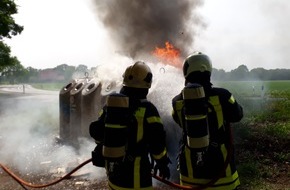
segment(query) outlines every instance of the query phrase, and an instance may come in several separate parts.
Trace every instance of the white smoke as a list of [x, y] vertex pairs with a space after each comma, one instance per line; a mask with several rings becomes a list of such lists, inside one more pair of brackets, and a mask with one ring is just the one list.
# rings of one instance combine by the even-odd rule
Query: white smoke
[[[0, 163], [6, 166], [13, 168], [12, 171], [16, 170], [23, 174], [53, 174], [54, 170], [62, 168], [62, 170], [68, 168], [69, 163], [74, 163], [75, 167], [80, 163], [90, 158], [94, 145], [90, 140], [84, 140], [79, 152], [70, 146], [63, 145], [56, 142], [56, 138], [59, 132], [59, 114], [58, 93], [47, 95], [37, 95], [19, 94], [19, 92], [14, 92], [18, 97], [0, 97], [1, 113], [0, 124]], [[104, 176], [104, 171], [101, 170], [96, 172], [96, 168], [90, 165], [87, 169], [88, 171], [94, 170], [93, 174]], [[69, 172], [69, 171], [64, 170], [62, 174]]]
[[[51, 173], [59, 168], [75, 167], [82, 162], [91, 158], [91, 152], [95, 147], [94, 140], [85, 138], [78, 140], [81, 148], [77, 151], [72, 147], [68, 145], [64, 145], [56, 142], [56, 138], [59, 134], [59, 92], [56, 92], [48, 95], [33, 95], [31, 96], [18, 94], [16, 98], [10, 97], [2, 100], [0, 96], [1, 113], [0, 125], [0, 164], [11, 166], [15, 169], [24, 174]], [[148, 63], [153, 73], [153, 83], [148, 95], [148, 99], [156, 106], [160, 114], [166, 130], [167, 134], [168, 149], [173, 163], [172, 167], [172, 171], [176, 170], [175, 158], [178, 151], [178, 141], [180, 132], [174, 123], [171, 117], [171, 109], [172, 111], [171, 101], [174, 96], [179, 93], [184, 83], [181, 70], [171, 66], [160, 63], [156, 64]], [[119, 57], [110, 63], [99, 65], [94, 73], [94, 77], [104, 83], [112, 81], [116, 81], [115, 89], [110, 90], [118, 91], [122, 81], [122, 75], [126, 67], [136, 62], [128, 57]], [[98, 179], [105, 176], [104, 169], [95, 167], [90, 163], [83, 168], [91, 174], [90, 179]], [[70, 171], [63, 171], [66, 173]]]

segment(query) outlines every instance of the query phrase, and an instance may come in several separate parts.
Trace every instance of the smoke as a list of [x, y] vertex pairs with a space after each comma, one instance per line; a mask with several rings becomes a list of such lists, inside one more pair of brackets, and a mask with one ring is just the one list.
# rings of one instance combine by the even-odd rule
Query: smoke
[[[0, 163], [9, 166], [23, 174], [31, 175], [44, 174], [48, 174], [55, 175], [60, 169], [63, 174], [69, 172], [71, 168], [76, 166], [87, 159], [91, 158], [91, 151], [96, 147], [92, 138], [75, 139], [80, 145], [79, 151], [66, 144], [61, 144], [56, 142], [56, 137], [59, 136], [59, 93], [55, 92], [47, 94], [29, 95], [29, 89], [26, 89], [27, 95], [18, 92], [17, 96], [0, 97], [1, 113], [0, 124]], [[158, 110], [166, 130], [169, 155], [172, 162], [171, 168], [172, 174], [172, 179], [178, 179], [176, 168], [177, 163], [176, 158], [178, 150], [178, 141], [181, 135], [179, 127], [175, 124], [171, 117], [171, 100], [182, 88], [184, 81], [181, 70], [169, 65], [148, 63], [153, 73], [153, 83], [148, 95], [148, 100], [154, 103]], [[113, 62], [108, 64], [100, 65], [94, 73], [94, 77], [104, 83], [112, 81], [116, 81], [116, 85], [111, 91], [115, 91], [121, 86], [122, 74], [127, 66], [133, 64], [133, 60], [126, 58], [123, 59], [119, 58], [119, 66]], [[94, 179], [99, 179], [105, 177], [105, 173], [104, 169], [95, 167], [88, 163], [83, 169], [91, 175], [87, 178]]]
[[157, 64], [148, 64], [152, 70], [153, 74], [153, 83], [148, 95], [148, 100], [152, 102], [156, 106], [158, 110], [164, 126], [166, 132], [167, 148], [169, 157], [172, 163], [169, 165], [171, 172], [171, 180], [176, 180], [178, 183], [179, 175], [177, 168], [177, 158], [179, 150], [179, 145], [182, 134], [182, 129], [176, 124], [171, 115], [172, 111], [172, 98], [182, 91], [184, 84], [184, 79], [180, 68], [177, 68], [169, 65], [165, 65], [161, 63]]
[[[1, 94], [0, 99], [1, 112], [0, 113], [0, 132], [0, 163], [13, 168], [12, 171], [16, 172], [15, 170], [23, 174], [29, 175], [48, 174], [52, 175], [57, 174], [61, 176], [70, 171], [69, 164], [72, 163], [70, 167], [75, 167], [80, 163], [90, 158], [90, 154], [94, 147], [94, 143], [88, 139], [83, 140], [79, 151], [77, 151], [71, 146], [57, 143], [56, 138], [59, 134], [59, 117], [58, 92], [48, 92], [48, 94], [30, 94], [31, 89], [26, 89], [27, 94], [22, 94], [22, 89], [19, 93], [17, 89], [7, 96]], [[88, 165], [86, 171], [92, 171], [93, 177], [105, 176], [105, 172]], [[36, 90], [34, 91], [40, 93]]]
[[148, 0], [144, 1], [118, 0], [93, 0], [94, 4], [96, 8], [95, 11], [98, 17], [102, 22], [105, 28], [108, 32], [118, 48], [117, 52], [131, 57], [135, 59], [141, 59], [146, 60], [145, 58], [149, 59], [148, 57], [156, 47], [164, 47], [164, 43], [168, 41], [181, 51], [183, 57], [193, 50], [191, 49], [194, 39], [197, 34], [196, 27], [204, 27], [205, 25], [199, 15], [194, 11], [204, 3], [200, 0], [193, 1], [187, 0], [170, 0]]
[[164, 47], [166, 42], [170, 42], [176, 48], [180, 50], [181, 58], [183, 58], [193, 51], [192, 46], [198, 33], [199, 29], [204, 29], [206, 25], [196, 10], [204, 4], [202, 0], [193, 1], [187, 0], [173, 0], [169, 1], [165, 0], [157, 0], [136, 1], [124, 0], [120, 1], [116, 0], [108, 0], [104, 1], [98, 0], [92, 0], [95, 6], [95, 13], [104, 26], [112, 40], [115, 44], [117, 49], [117, 53], [130, 57], [134, 60], [146, 60], [153, 72], [153, 83], [148, 95], [148, 99], [154, 103], [158, 109], [164, 124], [167, 135], [167, 142], [170, 156], [172, 160], [172, 171], [176, 171], [176, 159], [180, 135], [180, 130], [171, 117], [171, 101], [174, 96], [179, 93], [182, 88], [184, 81], [180, 69], [165, 65], [161, 63], [155, 64], [150, 64], [155, 61], [152, 54], [156, 47]]
[[[183, 57], [189, 52], [197, 34], [195, 27], [205, 26], [202, 20], [194, 11], [203, 4], [201, 0], [195, 1], [186, 0], [180, 1], [176, 0], [172, 1], [158, 0], [160, 1], [149, 0], [145, 1], [113, 0], [93, 0], [96, 8], [96, 12], [98, 16], [103, 23], [117, 47], [117, 52], [126, 56], [121, 58], [117, 56], [112, 57], [109, 64], [97, 66], [96, 72], [91, 74], [102, 81], [116, 81], [119, 86], [122, 74], [128, 64], [133, 64], [133, 60], [142, 59], [151, 54], [155, 47], [163, 46], [167, 40], [180, 50]], [[10, 98], [0, 101], [1, 105], [5, 110], [1, 110], [0, 127], [1, 131], [0, 138], [0, 159], [1, 164], [8, 164], [16, 168], [21, 172], [27, 174], [45, 172], [57, 168], [66, 168], [69, 163], [77, 163], [85, 160], [91, 157], [91, 153], [95, 145], [92, 139], [81, 139], [80, 151], [76, 151], [73, 147], [56, 143], [55, 137], [59, 135], [59, 116], [58, 93], [53, 94], [48, 97], [36, 98], [33, 96]], [[171, 100], [181, 89], [184, 81], [180, 70], [160, 63], [154, 64], [148, 63], [152, 70], [154, 76], [152, 87], [149, 92], [148, 99], [154, 103], [158, 109], [164, 124], [169, 145], [169, 152], [173, 163], [172, 170], [176, 170], [176, 164], [175, 160], [180, 132], [172, 120], [171, 115]], [[103, 171], [98, 170], [90, 173], [103, 177], [105, 175]], [[96, 170], [96, 167], [89, 165], [88, 170]]]

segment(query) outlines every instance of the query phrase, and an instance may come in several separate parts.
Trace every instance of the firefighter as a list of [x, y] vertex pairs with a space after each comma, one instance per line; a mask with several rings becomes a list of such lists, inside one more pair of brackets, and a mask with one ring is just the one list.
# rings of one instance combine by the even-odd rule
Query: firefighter
[[[236, 189], [240, 183], [238, 173], [235, 165], [230, 123], [239, 122], [243, 116], [243, 109], [234, 98], [232, 94], [227, 89], [221, 88], [213, 87], [211, 82], [212, 64], [210, 58], [206, 55], [200, 52], [194, 52], [185, 59], [183, 65], [183, 73], [185, 80], [185, 87], [182, 92], [172, 99], [172, 103], [173, 109], [172, 116], [174, 120], [183, 130], [183, 132], [178, 160], [179, 160], [178, 168], [180, 173], [180, 183], [183, 185], [190, 185], [190, 186], [216, 190], [229, 190]], [[197, 86], [198, 92], [195, 96], [199, 96], [203, 99], [203, 93], [206, 100], [206, 106], [208, 111], [206, 122], [195, 122], [196, 126], [185, 126], [188, 118], [185, 117], [184, 106], [186, 100], [184, 100], [184, 91], [189, 89], [192, 86]], [[198, 136], [205, 132], [194, 132], [195, 138], [189, 138], [187, 133], [190, 128], [199, 128], [198, 124], [208, 125], [208, 135], [204, 134], [198, 138]], [[208, 144], [205, 151], [198, 153], [188, 145], [189, 141], [193, 146], [199, 146], [199, 143], [204, 145]], [[191, 117], [193, 122], [198, 119], [195, 118]], [[199, 89], [199, 85], [204, 88]], [[191, 94], [187, 92], [187, 96]], [[208, 143], [204, 143], [208, 140]]]
[[[153, 75], [148, 65], [138, 60], [136, 63], [126, 68], [123, 77], [123, 85], [119, 93], [109, 95], [107, 99], [107, 104], [103, 107], [103, 112], [97, 121], [92, 122], [89, 127], [91, 137], [95, 139], [97, 146], [95, 150], [104, 157], [104, 165], [107, 175], [110, 189], [132, 190], [137, 189], [153, 189], [152, 182], [152, 170], [160, 176], [164, 178], [170, 178], [170, 170], [168, 166], [170, 161], [167, 155], [166, 142], [166, 135], [165, 130], [157, 109], [151, 102], [146, 99], [152, 80]], [[95, 164], [94, 165], [100, 166], [103, 162]], [[151, 163], [155, 161], [155, 166]]]

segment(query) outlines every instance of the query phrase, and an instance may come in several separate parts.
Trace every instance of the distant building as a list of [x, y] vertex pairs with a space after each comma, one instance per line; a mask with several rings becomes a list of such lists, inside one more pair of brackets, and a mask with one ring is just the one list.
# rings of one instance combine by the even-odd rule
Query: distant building
[[39, 72], [39, 78], [40, 82], [49, 82], [54, 81], [58, 82], [60, 81], [64, 81], [65, 78], [63, 74], [59, 73], [56, 69], [45, 69], [40, 71]]

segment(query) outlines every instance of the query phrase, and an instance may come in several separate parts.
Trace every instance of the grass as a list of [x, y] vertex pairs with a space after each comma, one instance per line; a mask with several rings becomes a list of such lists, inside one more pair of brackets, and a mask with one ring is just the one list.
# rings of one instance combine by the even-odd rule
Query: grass
[[275, 136], [279, 138], [284, 139], [288, 138], [290, 135], [290, 123], [274, 123], [274, 124], [266, 126], [265, 129], [265, 134], [269, 135], [270, 136]]
[[[254, 96], [259, 97], [263, 93], [265, 93], [265, 95], [269, 94], [269, 93], [277, 91], [278, 92], [286, 92], [290, 93], [290, 83], [289, 79], [284, 81], [237, 81], [213, 82], [214, 85], [217, 86], [223, 87], [230, 90], [233, 94], [243, 97]], [[262, 86], [264, 87], [262, 91]]]
[[[242, 121], [233, 125], [235, 142], [236, 156], [237, 166], [241, 182], [241, 190], [280, 189], [290, 189], [290, 81], [232, 81], [230, 82], [217, 82], [213, 85], [225, 88], [232, 92], [238, 102], [243, 106], [244, 112], [244, 117]], [[264, 89], [262, 91], [262, 85], [264, 85]]]
[[61, 83], [32, 83], [34, 84], [30, 84], [35, 88], [45, 90], [59, 91], [62, 87], [66, 85], [67, 84]]
[[268, 181], [275, 181], [275, 183], [280, 184], [286, 183], [290, 186], [289, 182], [290, 172], [287, 168], [289, 168], [290, 155], [289, 150], [290, 142], [289, 133], [290, 129], [288, 128], [280, 130], [277, 126], [267, 123], [264, 125], [260, 123], [251, 123], [246, 126], [242, 125], [238, 126], [235, 130], [235, 136], [238, 136], [239, 138], [235, 145], [236, 149], [236, 155], [237, 165], [238, 171], [240, 175], [242, 187], [252, 187], [249, 189], [264, 189], [260, 186]]

